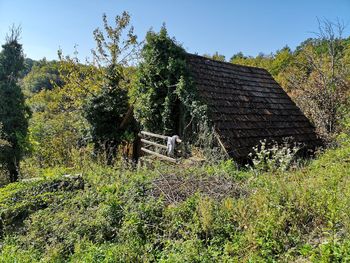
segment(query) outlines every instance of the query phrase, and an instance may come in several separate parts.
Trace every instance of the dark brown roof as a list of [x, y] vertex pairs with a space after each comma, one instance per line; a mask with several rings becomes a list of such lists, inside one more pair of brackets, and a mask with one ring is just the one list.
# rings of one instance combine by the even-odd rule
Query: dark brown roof
[[290, 137], [296, 142], [303, 143], [307, 145], [316, 145], [318, 142], [314, 127], [301, 111], [281, 87], [266, 70], [260, 68], [237, 65], [225, 62], [220, 62], [196, 55], [188, 54], [187, 58], [189, 67], [194, 81], [201, 97], [208, 106], [209, 116], [213, 123], [221, 141], [230, 155], [237, 158], [245, 158], [252, 149], [252, 147], [258, 144], [260, 140], [266, 139], [280, 142], [283, 138]]

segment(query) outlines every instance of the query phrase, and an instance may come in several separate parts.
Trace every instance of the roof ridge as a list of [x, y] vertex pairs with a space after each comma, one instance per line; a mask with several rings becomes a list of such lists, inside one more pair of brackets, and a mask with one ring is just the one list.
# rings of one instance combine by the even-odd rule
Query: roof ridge
[[262, 70], [266, 72], [271, 76], [272, 76], [269, 71], [265, 69], [260, 67], [250, 66], [238, 64], [233, 63], [225, 61], [221, 61], [210, 58], [196, 54], [186, 52], [186, 56], [190, 56], [200, 58], [209, 60], [213, 62], [225, 64], [227, 65], [240, 67], [256, 69]]

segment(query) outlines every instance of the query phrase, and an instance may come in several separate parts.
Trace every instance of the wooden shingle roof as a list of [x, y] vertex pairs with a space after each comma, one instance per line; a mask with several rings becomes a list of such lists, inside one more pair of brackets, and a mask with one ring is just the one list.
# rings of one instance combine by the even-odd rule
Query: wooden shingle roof
[[208, 106], [209, 116], [214, 125], [218, 135], [227, 152], [234, 158], [245, 158], [260, 141], [265, 139], [279, 142], [289, 136], [293, 141], [310, 146], [318, 145], [318, 141], [314, 127], [301, 111], [281, 87], [266, 70], [260, 68], [237, 65], [225, 62], [221, 62], [196, 55], [188, 54], [187, 61], [192, 77], [201, 98]]

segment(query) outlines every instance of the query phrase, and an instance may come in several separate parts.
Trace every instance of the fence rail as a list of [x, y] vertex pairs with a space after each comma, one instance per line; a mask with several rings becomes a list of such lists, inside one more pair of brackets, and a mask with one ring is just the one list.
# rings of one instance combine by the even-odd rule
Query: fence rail
[[[177, 163], [177, 159], [158, 152], [156, 151], [160, 149], [167, 151], [168, 151], [168, 147], [167, 142], [170, 136], [167, 136], [153, 133], [145, 131], [141, 131], [139, 135], [140, 136], [143, 147], [141, 147], [141, 151], [148, 154], [155, 156], [159, 158], [173, 163]], [[166, 141], [165, 145], [160, 143], [158, 139], [158, 141], [152, 141], [152, 138], [160, 139], [164, 141]], [[182, 140], [178, 138], [176, 138], [175, 143], [178, 144], [182, 142]], [[148, 148], [153, 147], [152, 150]]]

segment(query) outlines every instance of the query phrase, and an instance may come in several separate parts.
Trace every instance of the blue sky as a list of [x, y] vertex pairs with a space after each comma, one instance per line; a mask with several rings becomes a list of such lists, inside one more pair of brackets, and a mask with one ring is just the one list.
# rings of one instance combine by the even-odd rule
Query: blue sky
[[158, 30], [165, 21], [170, 35], [175, 37], [189, 52], [202, 54], [207, 53], [211, 54], [217, 51], [222, 54], [228, 59], [234, 54], [240, 51], [247, 55], [256, 55], [260, 52], [268, 54], [286, 45], [295, 48], [301, 41], [313, 36], [312, 31], [317, 31], [317, 17], [332, 20], [338, 18], [342, 20], [348, 25], [345, 35], [348, 36], [350, 31], [350, 0], [260, 0], [225, 1], [193, 0], [178, 0], [174, 1], [166, 0], [128, 0], [0, 0], [0, 43], [4, 42], [5, 36], [9, 28], [13, 23], [22, 25], [22, 41], [25, 53], [29, 58], [38, 59], [45, 57], [49, 59], [57, 59], [57, 51], [60, 46], [65, 54], [73, 54], [74, 44], [78, 44], [79, 56], [83, 58], [90, 56], [90, 51], [94, 46], [92, 31], [103, 24], [101, 17], [104, 12], [112, 19], [116, 14], [120, 14], [124, 10], [129, 11], [132, 17], [132, 21], [139, 39], [143, 39], [148, 29]]

